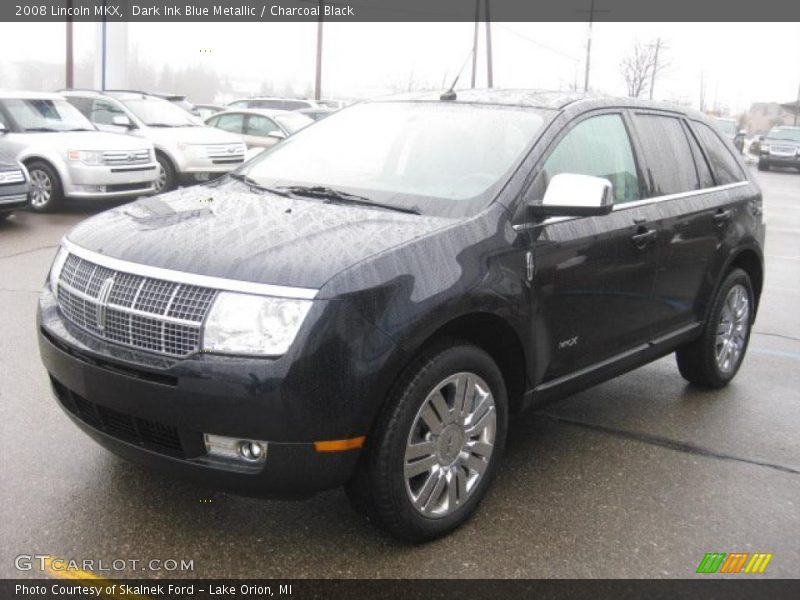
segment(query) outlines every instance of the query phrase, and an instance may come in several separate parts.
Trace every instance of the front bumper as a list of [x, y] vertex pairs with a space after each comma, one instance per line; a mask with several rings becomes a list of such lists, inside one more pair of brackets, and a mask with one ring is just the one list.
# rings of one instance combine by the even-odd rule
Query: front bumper
[[211, 157], [184, 155], [177, 160], [177, 168], [181, 182], [193, 182], [204, 181], [209, 179], [216, 175], [221, 175], [229, 172], [244, 163], [245, 157], [243, 153], [227, 154]]
[[800, 167], [800, 155], [786, 155], [764, 154], [759, 155], [759, 162], [762, 164], [766, 164], [778, 166], [796, 167]]
[[[365, 406], [370, 397], [359, 377], [346, 375], [344, 365], [324, 364], [324, 359], [308, 356], [295, 360], [225, 357], [203, 354], [179, 360], [147, 354], [103, 341], [64, 321], [48, 288], [41, 295], [37, 323], [40, 352], [60, 405], [80, 428], [109, 450], [128, 459], [153, 466], [213, 488], [250, 495], [271, 496], [303, 496], [344, 484], [352, 475], [361, 450], [318, 452], [313, 442], [352, 439], [366, 434], [373, 410]], [[258, 465], [221, 462], [206, 453], [202, 434], [268, 442], [266, 460]], [[334, 319], [334, 323], [353, 325], [353, 318]], [[351, 353], [341, 353], [344, 360], [351, 362]], [[367, 364], [351, 368], [370, 371]], [[319, 349], [326, 358], [330, 349]]]
[[29, 204], [28, 187], [28, 182], [23, 183], [0, 186], [0, 213], [24, 208]]
[[63, 180], [65, 196], [73, 198], [106, 198], [127, 197], [150, 193], [155, 190], [155, 184], [158, 174], [157, 164], [154, 162], [140, 165], [122, 166], [91, 166], [78, 163], [71, 163], [67, 165], [67, 173]]

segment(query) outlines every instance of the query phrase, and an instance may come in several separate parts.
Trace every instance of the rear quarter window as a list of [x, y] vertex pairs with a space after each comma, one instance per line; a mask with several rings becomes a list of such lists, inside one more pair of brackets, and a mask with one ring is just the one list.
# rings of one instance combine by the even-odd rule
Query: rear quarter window
[[717, 185], [724, 185], [745, 180], [745, 175], [731, 152], [714, 131], [707, 125], [701, 122], [693, 122], [693, 127], [701, 144], [705, 150]]
[[699, 183], [697, 171], [689, 142], [680, 119], [672, 116], [653, 114], [636, 114], [634, 118], [641, 140], [643, 157], [645, 163], [644, 170], [651, 196], [660, 196], [681, 193], [698, 189]]

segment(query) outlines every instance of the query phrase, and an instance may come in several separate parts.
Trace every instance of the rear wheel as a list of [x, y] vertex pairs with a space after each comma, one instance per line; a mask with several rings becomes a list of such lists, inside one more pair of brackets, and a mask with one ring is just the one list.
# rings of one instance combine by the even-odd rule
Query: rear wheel
[[451, 532], [467, 520], [477, 507], [495, 474], [504, 447], [507, 425], [507, 396], [501, 373], [489, 355], [476, 346], [460, 343], [433, 349], [423, 354], [405, 372], [391, 393], [387, 405], [368, 441], [355, 475], [346, 488], [353, 504], [375, 524], [400, 539], [415, 542], [431, 540]]
[[704, 387], [715, 388], [723, 387], [735, 376], [740, 367], [748, 345], [754, 311], [754, 296], [750, 279], [746, 272], [740, 269], [735, 269], [730, 272], [721, 285], [700, 338], [678, 349], [676, 354], [679, 370], [682, 376], [691, 383]]
[[63, 190], [59, 176], [50, 165], [42, 161], [33, 161], [27, 164], [30, 180], [30, 207], [33, 211], [42, 213], [52, 211], [63, 199]]

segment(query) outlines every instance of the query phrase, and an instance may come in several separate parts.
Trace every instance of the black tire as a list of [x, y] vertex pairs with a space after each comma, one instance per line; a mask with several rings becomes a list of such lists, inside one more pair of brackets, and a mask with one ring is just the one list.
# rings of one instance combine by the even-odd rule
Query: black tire
[[763, 171], [768, 171], [770, 170], [770, 166], [769, 164], [759, 160], [758, 165], [758, 170]]
[[0, 222], [2, 222], [8, 218], [11, 214], [12, 213], [0, 213]]
[[[34, 160], [26, 164], [28, 170], [31, 182], [31, 200], [29, 204], [30, 210], [40, 213], [52, 212], [63, 202], [63, 187], [60, 178], [55, 170], [50, 164], [40, 160]], [[49, 192], [44, 188], [49, 185]]]
[[[676, 352], [677, 364], [682, 377], [691, 383], [700, 387], [715, 389], [723, 387], [731, 381], [738, 371], [745, 356], [751, 332], [755, 303], [755, 299], [751, 282], [747, 273], [741, 269], [733, 269], [724, 279], [717, 292], [706, 323], [699, 338], [679, 348]], [[730, 291], [735, 285], [741, 285], [747, 293], [748, 306], [747, 325], [741, 352], [732, 369], [724, 372], [718, 364], [716, 353], [717, 337], [723, 310]]]
[[157, 188], [155, 192], [157, 194], [163, 193], [174, 190], [177, 186], [177, 177], [176, 172], [171, 160], [165, 155], [160, 152], [156, 154], [157, 161], [159, 165], [159, 177], [161, 177], [161, 172], [163, 169], [163, 185], [159, 188], [159, 181], [157, 180], [156, 184]]
[[[505, 442], [508, 419], [508, 405], [506, 389], [501, 372], [490, 356], [477, 346], [461, 342], [452, 342], [434, 346], [425, 351], [403, 372], [389, 394], [386, 404], [368, 438], [354, 476], [345, 489], [355, 508], [374, 524], [401, 540], [418, 543], [435, 539], [452, 531], [464, 523], [475, 510], [489, 487], [500, 462]], [[406, 487], [406, 478], [404, 473], [406, 446], [418, 421], [418, 414], [432, 391], [449, 377], [465, 372], [472, 373], [484, 380], [494, 398], [495, 417], [493, 449], [483, 472], [476, 480], [471, 492], [462, 495], [461, 487], [456, 493], [465, 500], [458, 500], [455, 510], [433, 517], [425, 516], [415, 508]], [[463, 468], [450, 466], [441, 471]], [[434, 486], [431, 499], [439, 487]], [[446, 494], [449, 488], [440, 493]]]

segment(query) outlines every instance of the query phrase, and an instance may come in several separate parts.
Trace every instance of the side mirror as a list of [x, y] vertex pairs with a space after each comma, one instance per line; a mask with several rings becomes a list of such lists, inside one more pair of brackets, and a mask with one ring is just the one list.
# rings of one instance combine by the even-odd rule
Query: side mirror
[[121, 127], [132, 128], [132, 123], [128, 116], [124, 115], [114, 115], [112, 118], [112, 124]]
[[568, 173], [563, 173], [554, 176], [548, 186], [541, 204], [530, 205], [529, 209], [533, 217], [538, 218], [552, 216], [599, 216], [609, 214], [613, 207], [612, 184], [606, 179], [592, 176]]
[[285, 139], [287, 136], [281, 131], [276, 131], [278, 130], [271, 132], [266, 136], [268, 137], [277, 138], [275, 139], [281, 140]]
[[8, 131], [4, 123], [0, 122], [0, 135], [5, 135], [7, 132]]

